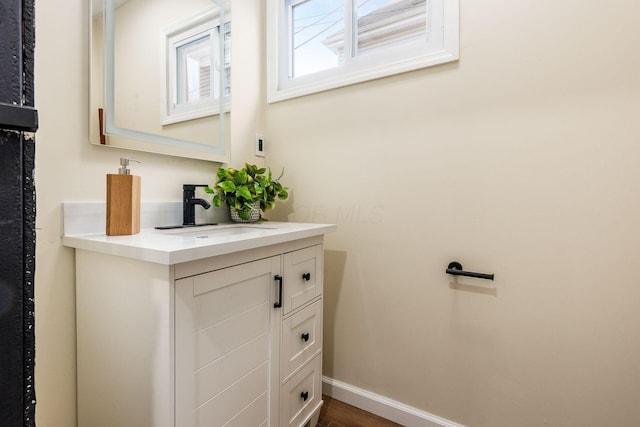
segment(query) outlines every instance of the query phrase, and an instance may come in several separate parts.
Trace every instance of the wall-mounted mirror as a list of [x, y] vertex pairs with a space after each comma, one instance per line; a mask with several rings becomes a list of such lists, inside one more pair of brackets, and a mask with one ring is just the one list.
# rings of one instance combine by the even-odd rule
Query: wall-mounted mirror
[[223, 162], [229, 162], [230, 120], [230, 53], [231, 13], [229, 0], [92, 0], [91, 10], [90, 139], [92, 144]]

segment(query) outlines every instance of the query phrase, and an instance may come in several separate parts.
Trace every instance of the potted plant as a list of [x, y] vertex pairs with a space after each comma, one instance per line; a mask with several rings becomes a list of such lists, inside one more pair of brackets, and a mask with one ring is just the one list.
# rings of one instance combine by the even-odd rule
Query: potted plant
[[204, 190], [210, 194], [214, 194], [213, 201], [214, 206], [219, 207], [223, 201], [230, 207], [232, 219], [237, 222], [254, 222], [262, 218], [262, 213], [267, 210], [273, 208], [277, 200], [286, 200], [288, 196], [288, 188], [283, 186], [279, 181], [283, 177], [284, 169], [278, 178], [274, 179], [270, 168], [259, 168], [255, 165], [245, 164], [244, 168], [238, 170], [233, 168], [219, 168], [217, 172], [217, 181], [212, 188], [208, 187]]

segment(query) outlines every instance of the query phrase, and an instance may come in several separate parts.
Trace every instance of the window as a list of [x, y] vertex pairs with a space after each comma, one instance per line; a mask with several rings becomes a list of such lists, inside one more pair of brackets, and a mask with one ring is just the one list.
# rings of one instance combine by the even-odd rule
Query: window
[[[164, 67], [165, 83], [163, 89], [162, 124], [165, 125], [207, 116], [218, 114], [221, 92], [223, 97], [230, 95], [230, 57], [229, 53], [230, 29], [230, 21], [221, 26], [217, 8], [210, 8], [187, 21], [165, 29], [163, 36]], [[221, 67], [225, 78], [221, 88]]]
[[458, 0], [268, 0], [268, 101], [273, 102], [451, 61], [458, 59]]
[[195, 103], [202, 99], [211, 97], [212, 82], [212, 58], [215, 54], [214, 44], [212, 40], [215, 34], [208, 32], [195, 36], [193, 40], [187, 39], [174, 43], [172, 49], [176, 50], [176, 63], [171, 68], [176, 68], [176, 76], [175, 87], [176, 95], [174, 105], [176, 107]]

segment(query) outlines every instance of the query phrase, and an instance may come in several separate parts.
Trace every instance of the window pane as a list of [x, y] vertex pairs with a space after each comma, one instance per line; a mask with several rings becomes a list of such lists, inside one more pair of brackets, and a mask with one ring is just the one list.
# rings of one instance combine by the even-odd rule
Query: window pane
[[177, 77], [178, 81], [177, 100], [178, 104], [193, 102], [199, 99], [211, 96], [211, 55], [212, 47], [211, 36], [207, 35], [177, 47]]
[[291, 8], [291, 54], [292, 55], [290, 77], [298, 77], [335, 67], [343, 63], [344, 43], [344, 0], [309, 0], [298, 3]]
[[231, 22], [226, 22], [223, 27], [224, 29], [223, 44], [224, 42], [224, 71], [225, 77], [224, 96], [229, 96], [231, 92], [231, 55], [230, 51], [231, 35]]
[[357, 0], [357, 8], [354, 18], [355, 24], [357, 55], [394, 46], [419, 39], [427, 40], [427, 7], [426, 0]]

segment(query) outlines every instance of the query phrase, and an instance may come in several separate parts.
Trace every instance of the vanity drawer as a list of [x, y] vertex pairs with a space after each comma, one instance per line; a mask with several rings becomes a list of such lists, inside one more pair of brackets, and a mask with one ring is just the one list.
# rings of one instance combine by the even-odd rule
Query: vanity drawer
[[279, 425], [301, 427], [318, 410], [322, 404], [321, 377], [321, 355], [317, 355], [313, 360], [294, 375], [290, 380], [283, 384], [280, 397], [281, 407], [280, 406], [281, 421]]
[[322, 301], [320, 300], [313, 304], [288, 317], [283, 320], [282, 331], [281, 377], [284, 381], [299, 368], [321, 351], [322, 345]]
[[284, 284], [284, 299], [283, 316], [287, 314], [322, 294], [322, 258], [323, 254], [321, 245], [317, 245], [311, 247], [284, 254], [283, 262], [285, 283]]

